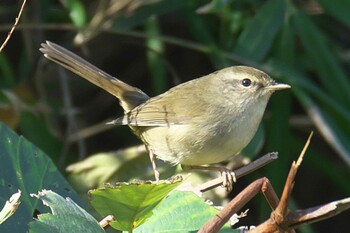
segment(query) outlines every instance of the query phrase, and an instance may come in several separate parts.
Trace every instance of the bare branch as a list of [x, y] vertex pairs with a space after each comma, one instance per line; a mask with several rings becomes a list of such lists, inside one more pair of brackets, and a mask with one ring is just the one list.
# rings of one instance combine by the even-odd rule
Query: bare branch
[[15, 29], [15, 28], [18, 23], [24, 8], [25, 4], [26, 4], [26, 0], [23, 0], [23, 2], [21, 6], [20, 10], [17, 17], [16, 16], [15, 22], [7, 36], [5, 40], [1, 46], [0, 48], [0, 52], [2, 52], [2, 51], [8, 42], [12, 34]]
[[[278, 157], [278, 153], [276, 152], [270, 152], [247, 165], [234, 171], [236, 179], [238, 179], [262, 167], [277, 159]], [[217, 178], [212, 180], [198, 186], [195, 188], [200, 192], [204, 192], [222, 185], [224, 179], [223, 177], [219, 177]]]
[[[267, 185], [271, 182], [266, 178], [261, 178], [253, 182], [241, 192], [233, 199], [216, 215], [211, 219], [204, 225], [202, 227], [199, 231], [199, 233], [212, 232], [218, 232], [234, 213], [236, 213], [247, 203], [261, 191], [266, 192], [264, 194], [273, 193], [272, 198], [269, 197], [270, 200], [277, 196], [273, 190], [271, 185]], [[269, 189], [271, 188], [267, 193], [266, 188]], [[275, 202], [276, 200], [271, 201]]]
[[289, 198], [293, 189], [296, 175], [299, 167], [300, 166], [306, 151], [310, 143], [311, 137], [312, 139], [313, 132], [311, 132], [309, 137], [297, 161], [298, 162], [293, 162], [286, 181], [282, 195], [281, 200], [278, 205], [275, 211], [273, 212], [271, 217], [276, 218], [274, 219], [277, 223], [278, 224], [282, 224], [287, 213], [288, 203]]
[[305, 223], [309, 223], [318, 222], [335, 216], [341, 213], [346, 210], [350, 209], [350, 198], [345, 198], [345, 199], [334, 201], [320, 206], [307, 209], [303, 210], [298, 210], [289, 214], [287, 217], [287, 223], [289, 227], [296, 227]]

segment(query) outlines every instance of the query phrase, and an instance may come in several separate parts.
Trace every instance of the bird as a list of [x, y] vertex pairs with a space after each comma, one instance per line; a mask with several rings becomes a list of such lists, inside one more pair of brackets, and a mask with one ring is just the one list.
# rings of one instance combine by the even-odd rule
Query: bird
[[[124, 115], [109, 123], [117, 125], [127, 125], [135, 135], [141, 139], [147, 148], [154, 173], [156, 182], [160, 180], [156, 165], [156, 158], [174, 165], [180, 164], [185, 167], [208, 169], [214, 168], [208, 165], [219, 163], [239, 153], [253, 138], [264, 115], [265, 109], [272, 94], [276, 91], [290, 88], [290, 85], [276, 82], [265, 72], [249, 66], [233, 66], [222, 69], [201, 77], [182, 83], [155, 97], [150, 97], [141, 90], [126, 83], [108, 74], [72, 52], [53, 42], [42, 43], [40, 50], [46, 58], [60, 65], [105, 90], [116, 97], [124, 111]], [[223, 172], [222, 167], [217, 167], [219, 171]]]

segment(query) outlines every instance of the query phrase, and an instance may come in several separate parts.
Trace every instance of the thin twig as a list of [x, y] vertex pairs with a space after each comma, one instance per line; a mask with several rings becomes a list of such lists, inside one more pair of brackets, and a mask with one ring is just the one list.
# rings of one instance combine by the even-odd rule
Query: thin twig
[[308, 148], [311, 141], [311, 139], [313, 135], [313, 131], [312, 130], [306, 142], [304, 147], [303, 148], [299, 157], [296, 164], [298, 168], [301, 164], [307, 149]]
[[2, 51], [7, 44], [9, 40], [12, 35], [13, 31], [15, 30], [16, 26], [18, 23], [20, 19], [22, 13], [24, 9], [25, 3], [26, 5], [26, 0], [23, 0], [23, 2], [21, 6], [20, 10], [17, 17], [16, 16], [15, 22], [7, 36], [4, 42], [3, 43], [0, 48], [0, 52], [2, 52]]
[[[276, 152], [270, 152], [247, 165], [234, 171], [234, 172], [236, 179], [238, 179], [262, 167], [277, 159], [278, 157], [278, 153]], [[200, 192], [204, 192], [217, 187], [221, 186], [224, 180], [225, 179], [221, 176], [217, 178], [200, 185], [195, 188]]]
[[285, 221], [284, 218], [286, 217], [287, 213], [288, 201], [294, 186], [294, 183], [295, 179], [299, 166], [300, 166], [306, 151], [310, 143], [311, 139], [313, 135], [313, 132], [311, 132], [306, 143], [301, 152], [297, 161], [298, 162], [293, 162], [287, 178], [281, 198], [281, 199], [276, 209], [273, 213], [273, 217], [275, 217], [274, 221], [275, 220], [277, 224], [281, 224]]

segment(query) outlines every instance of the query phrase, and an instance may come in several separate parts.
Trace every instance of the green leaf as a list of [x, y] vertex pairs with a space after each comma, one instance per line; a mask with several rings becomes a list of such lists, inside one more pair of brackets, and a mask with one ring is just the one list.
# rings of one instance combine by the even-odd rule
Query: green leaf
[[[207, 52], [211, 61], [214, 65], [215, 67], [220, 68], [224, 67], [229, 65], [229, 64], [222, 54], [218, 47], [213, 34], [209, 29], [206, 22], [199, 15], [194, 13], [195, 7], [193, 6], [189, 6], [184, 13], [186, 13], [188, 25], [189, 29], [193, 36], [194, 37], [201, 43], [206, 45], [205, 52]], [[188, 0], [188, 4], [191, 5], [194, 3]]]
[[[336, 59], [336, 55], [332, 53], [327, 43], [324, 35], [304, 13], [300, 11], [296, 11], [292, 18], [294, 24], [297, 30], [298, 35], [300, 38], [308, 56], [309, 56], [312, 61], [313, 69], [318, 75], [322, 83], [324, 88], [330, 92], [337, 100], [345, 104], [349, 103], [350, 97], [350, 92], [348, 91], [350, 88], [350, 82], [347, 76], [342, 68]], [[330, 85], [330, 83], [335, 84], [337, 85]]]
[[14, 71], [5, 53], [0, 53], [0, 73], [1, 77], [0, 82], [0, 87], [3, 88], [5, 87], [8, 88], [15, 84], [15, 76]]
[[20, 115], [20, 127], [23, 135], [29, 140], [40, 148], [46, 153], [53, 159], [57, 161], [59, 156], [61, 152], [62, 146], [61, 142], [53, 135], [45, 121], [42, 116], [38, 115], [28, 112], [22, 111]]
[[161, 15], [181, 8], [186, 5], [186, 1], [170, 0], [166, 0], [168, 1], [158, 1], [154, 2], [146, 3], [141, 7], [135, 11], [134, 11], [132, 15], [128, 14], [121, 15], [117, 17], [116, 18], [113, 23], [112, 30], [123, 30], [128, 29], [144, 24], [149, 17], [153, 15]]
[[275, 37], [277, 33], [280, 29], [283, 24], [285, 12], [286, 10], [285, 1], [277, 0], [268, 0], [264, 5], [241, 34], [238, 39], [237, 44], [234, 50], [235, 54], [258, 61], [263, 60], [269, 51], [274, 41]]
[[[278, 74], [284, 77], [288, 77], [292, 85], [292, 90], [295, 95], [308, 113], [310, 117], [318, 128], [326, 136], [328, 144], [335, 149], [346, 163], [346, 164], [350, 165], [350, 146], [349, 133], [343, 125], [343, 127], [339, 126], [339, 123], [336, 118], [329, 113], [333, 112], [340, 117], [340, 123], [350, 125], [350, 111], [343, 105], [336, 101], [332, 95], [323, 91], [313, 83], [307, 79], [307, 77], [296, 70], [286, 66], [278, 62], [271, 60], [269, 64]], [[325, 105], [330, 111], [324, 111]], [[313, 94], [313, 98], [309, 97]]]
[[7, 198], [18, 190], [22, 190], [21, 205], [14, 215], [5, 222], [0, 225], [0, 232], [4, 233], [9, 232], [27, 232], [27, 223], [30, 222], [35, 211], [44, 211], [47, 209], [41, 203], [29, 197], [29, 194], [44, 189], [51, 189], [62, 195], [69, 196], [77, 202], [79, 199], [73, 190], [48, 157], [36, 147], [24, 138], [18, 136], [4, 124], [0, 123], [0, 183], [0, 203], [5, 203]]
[[[148, 219], [139, 227], [134, 230], [135, 233], [142, 232], [155, 232], [159, 233], [164, 232], [180, 233], [191, 232], [197, 232], [205, 223], [219, 212], [216, 208], [204, 202], [204, 200], [191, 192], [186, 192], [174, 191], [157, 206], [153, 211], [153, 215]], [[226, 224], [223, 230], [229, 228], [228, 224]], [[230, 229], [230, 232], [237, 232], [235, 231]]]
[[85, 25], [86, 25], [86, 14], [84, 6], [81, 1], [77, 0], [61, 0], [65, 6], [67, 9], [68, 7], [70, 17], [72, 21], [76, 27], [80, 28]]
[[318, 2], [322, 5], [324, 10], [328, 13], [332, 15], [344, 23], [348, 26], [350, 26], [350, 16], [349, 18], [350, 12], [350, 1], [342, 0], [331, 0], [333, 1], [325, 0], [318, 0]]
[[53, 233], [74, 233], [78, 232], [91, 233], [101, 233], [106, 232], [100, 226], [96, 220], [88, 213], [80, 207], [69, 198], [64, 199], [64, 198], [52, 191], [43, 190], [36, 195], [31, 195], [36, 197], [42, 201], [46, 205], [50, 207], [52, 214], [47, 213], [38, 215], [38, 220], [32, 221], [29, 225], [29, 233], [46, 233], [48, 232]]
[[[294, 37], [294, 32], [290, 21], [290, 17], [285, 17], [284, 23], [281, 32], [277, 41], [276, 44], [277, 45], [275, 51], [275, 57], [285, 63], [291, 66], [296, 63], [296, 59]], [[289, 7], [288, 10], [292, 10]], [[289, 13], [288, 11], [287, 14]]]
[[117, 219], [109, 224], [114, 228], [123, 231], [131, 231], [143, 223], [146, 219], [152, 215], [152, 211], [159, 203], [171, 191], [181, 184], [180, 179], [176, 178], [173, 180], [161, 181], [157, 184], [148, 182], [122, 183], [118, 183], [116, 187], [108, 187], [101, 189], [92, 190], [88, 193], [91, 195], [91, 204], [102, 216], [113, 215]]
[[336, 125], [334, 119], [331, 118], [328, 113], [322, 110], [320, 106], [319, 106], [305, 93], [298, 89], [295, 92], [299, 98], [300, 101], [308, 111], [309, 115], [316, 125], [322, 134], [327, 135], [328, 143], [333, 147], [347, 164], [350, 165], [350, 140], [348, 136], [343, 132], [343, 130]]
[[147, 35], [146, 44], [148, 49], [147, 54], [147, 59], [149, 68], [151, 75], [155, 93], [160, 94], [166, 90], [166, 81], [167, 83], [166, 74], [166, 64], [164, 60], [164, 47], [163, 42], [160, 38], [161, 33], [160, 31], [158, 19], [155, 17], [150, 17], [147, 21], [145, 27]]
[[223, 12], [226, 6], [227, 4], [228, 6], [228, 1], [216, 0], [211, 0], [211, 2], [207, 3], [204, 5], [199, 7], [196, 11], [196, 12], [200, 14], [217, 13], [219, 14]]

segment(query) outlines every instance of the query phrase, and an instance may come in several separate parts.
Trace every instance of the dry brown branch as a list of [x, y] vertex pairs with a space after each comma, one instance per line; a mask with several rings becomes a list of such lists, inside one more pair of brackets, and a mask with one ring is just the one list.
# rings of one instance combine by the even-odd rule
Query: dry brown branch
[[287, 208], [288, 204], [288, 200], [291, 194], [295, 182], [295, 178], [298, 169], [302, 161], [307, 148], [308, 148], [313, 133], [312, 131], [297, 161], [292, 164], [282, 195], [281, 200], [276, 209], [276, 210], [271, 213], [271, 218], [261, 224], [256, 228], [250, 231], [250, 233], [261, 232], [267, 232], [271, 233], [274, 232], [278, 233], [283, 232], [291, 232], [294, 228], [303, 224], [308, 223], [320, 221], [334, 216], [350, 208], [350, 198], [348, 198], [323, 205], [303, 210], [290, 211], [289, 212]]
[[347, 198], [343, 199], [332, 202], [319, 206], [310, 208], [303, 210], [298, 210], [290, 213], [287, 217], [287, 221], [289, 226], [292, 227], [296, 227], [302, 224], [306, 223], [310, 223], [317, 222], [333, 217], [350, 208], [350, 198]]
[[294, 160], [293, 162], [289, 172], [284, 188], [280, 202], [277, 207], [275, 211], [272, 214], [277, 222], [277, 224], [282, 224], [280, 223], [284, 222], [284, 218], [287, 214], [288, 201], [294, 186], [295, 180], [296, 175], [299, 167], [300, 166], [306, 151], [310, 143], [310, 141], [313, 135], [313, 131], [311, 133], [296, 163]]
[[5, 40], [1, 46], [0, 48], [0, 52], [2, 52], [2, 51], [8, 42], [12, 34], [15, 29], [15, 28], [18, 23], [24, 8], [25, 4], [26, 4], [26, 0], [23, 0], [23, 2], [21, 6], [20, 10], [17, 17], [16, 16], [15, 22], [7, 36]]
[[269, 219], [252, 230], [248, 233], [259, 233], [264, 232], [269, 233], [273, 233], [290, 232], [290, 230], [299, 226], [303, 224], [308, 223], [318, 222], [335, 216], [349, 209], [350, 209], [350, 198], [346, 198], [341, 200], [340, 200], [329, 203], [323, 205], [302, 210], [290, 211], [287, 215], [283, 217], [284, 221], [280, 223], [277, 223], [275, 214], [271, 214], [270, 220]]
[[215, 216], [206, 223], [199, 231], [199, 233], [212, 232], [218, 232], [222, 227], [230, 218], [233, 214], [238, 212], [241, 208], [260, 192], [260, 191], [264, 193], [264, 195], [268, 196], [268, 203], [278, 203], [278, 199], [276, 194], [267, 178], [260, 178], [252, 183], [241, 192], [233, 199]]
[[277, 196], [267, 178], [262, 178], [255, 181], [241, 192], [232, 200], [215, 216], [202, 227], [199, 232], [218, 232], [234, 213], [236, 213], [261, 190], [272, 209], [276, 209], [271, 214], [270, 218], [249, 232], [252, 233], [282, 233], [280, 232], [287, 233], [295, 232], [293, 229], [303, 224], [320, 221], [334, 216], [350, 208], [350, 197], [323, 205], [303, 210], [290, 211], [288, 208], [288, 201], [295, 183], [295, 179], [299, 166], [300, 166], [313, 134], [312, 131], [297, 161], [293, 162], [289, 173], [286, 182], [280, 202]]

